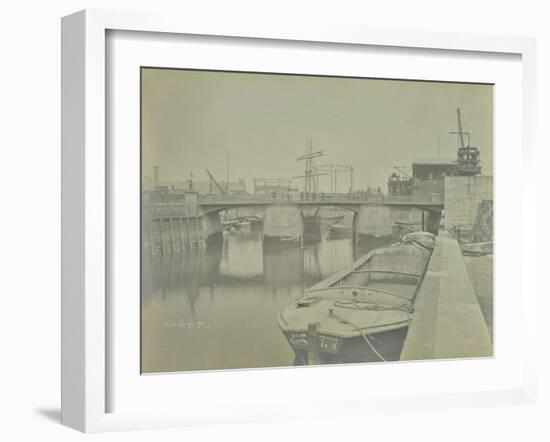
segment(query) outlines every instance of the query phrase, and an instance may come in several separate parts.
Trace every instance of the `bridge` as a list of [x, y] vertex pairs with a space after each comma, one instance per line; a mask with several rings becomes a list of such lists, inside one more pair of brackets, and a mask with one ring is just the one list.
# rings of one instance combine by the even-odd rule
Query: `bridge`
[[199, 195], [198, 204], [205, 213], [217, 212], [238, 207], [263, 207], [271, 205], [280, 205], [306, 207], [339, 207], [354, 211], [363, 206], [383, 206], [413, 208], [429, 212], [441, 212], [443, 208], [443, 202], [439, 194], [429, 199], [415, 200], [411, 197], [393, 197], [367, 198], [359, 194], [323, 193], [315, 194], [291, 195], [257, 195]]
[[195, 192], [173, 193], [174, 199], [164, 202], [144, 203], [142, 213], [142, 245], [144, 249], [169, 253], [201, 245], [221, 234], [224, 228], [219, 216], [220, 212], [232, 209], [252, 208], [255, 214], [263, 215], [263, 238], [291, 238], [303, 242], [306, 235], [315, 229], [317, 216], [321, 207], [335, 207], [353, 212], [352, 233], [357, 242], [359, 234], [373, 234], [377, 236], [391, 234], [395, 222], [410, 218], [413, 208], [422, 211], [422, 224], [426, 225], [426, 230], [437, 233], [444, 204], [438, 193], [421, 200], [408, 197], [388, 197], [368, 198], [362, 194], [356, 193], [342, 194], [328, 193], [285, 195], [274, 194], [234, 195], [202, 195]]

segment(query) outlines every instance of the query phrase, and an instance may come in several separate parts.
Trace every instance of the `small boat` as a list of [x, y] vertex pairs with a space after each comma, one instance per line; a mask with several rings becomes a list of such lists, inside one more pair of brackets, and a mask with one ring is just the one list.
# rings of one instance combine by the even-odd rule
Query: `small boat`
[[480, 256], [493, 254], [493, 242], [481, 242], [479, 243], [467, 243], [461, 244], [461, 250], [463, 255], [470, 256]]
[[296, 235], [286, 235], [274, 236], [263, 234], [262, 237], [264, 246], [268, 246], [273, 245], [275, 246], [280, 245], [290, 245], [295, 246], [300, 244], [300, 236]]
[[405, 234], [414, 232], [418, 230], [421, 226], [419, 223], [412, 222], [398, 221], [394, 221], [393, 225], [392, 226], [392, 233], [395, 235], [403, 235]]
[[339, 223], [332, 224], [329, 229], [329, 233], [328, 235], [330, 239], [332, 239], [347, 238], [352, 236], [352, 226], [350, 225], [343, 224], [339, 222]]
[[303, 216], [303, 240], [304, 244], [313, 244], [321, 241], [321, 224], [319, 219], [315, 216], [309, 215]]
[[248, 221], [250, 224], [252, 228], [260, 228], [263, 223], [263, 217], [259, 215], [250, 215], [245, 218], [245, 221]]
[[404, 243], [410, 243], [417, 244], [431, 251], [432, 251], [435, 246], [435, 235], [429, 232], [423, 231], [417, 231], [419, 232], [414, 232], [404, 235], [399, 242]]
[[235, 229], [239, 222], [237, 219], [232, 219], [234, 220], [223, 220], [221, 221], [223, 230], [227, 230], [230, 231]]
[[235, 227], [240, 230], [248, 230], [251, 228], [251, 224], [250, 221], [239, 221], [236, 225]]
[[352, 264], [350, 268], [341, 271], [306, 290], [301, 297], [283, 308], [277, 316], [277, 321], [295, 354], [295, 365], [398, 360], [413, 312], [415, 296], [423, 278], [431, 252], [424, 247], [415, 243], [401, 243], [391, 246], [373, 250]]
[[319, 214], [318, 217], [321, 223], [325, 225], [333, 225], [339, 223], [341, 223], [345, 217], [345, 215], [337, 215]]

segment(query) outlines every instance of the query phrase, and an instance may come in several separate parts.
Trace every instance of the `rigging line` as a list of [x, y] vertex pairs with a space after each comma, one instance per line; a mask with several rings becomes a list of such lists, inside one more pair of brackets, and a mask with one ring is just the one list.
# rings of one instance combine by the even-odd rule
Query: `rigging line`
[[371, 342], [370, 340], [360, 327], [354, 323], [339, 316], [334, 313], [332, 309], [329, 309], [329, 315], [342, 322], [350, 325], [358, 330], [367, 344], [379, 359], [384, 362], [388, 361], [379, 353]]

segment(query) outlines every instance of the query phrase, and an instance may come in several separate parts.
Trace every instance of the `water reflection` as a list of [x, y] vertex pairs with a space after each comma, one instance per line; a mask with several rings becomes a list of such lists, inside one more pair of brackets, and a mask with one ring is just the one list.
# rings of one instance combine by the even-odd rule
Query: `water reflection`
[[[172, 256], [156, 256], [144, 255], [142, 259], [142, 372], [155, 372], [279, 366], [293, 365], [294, 355], [275, 321], [276, 314], [284, 306], [301, 295], [303, 290], [351, 263], [354, 258], [352, 238], [323, 241], [305, 248], [272, 245], [264, 248], [259, 231], [224, 232], [223, 243], [219, 247], [192, 251]], [[363, 244], [357, 253], [362, 254], [368, 252], [368, 245]]]

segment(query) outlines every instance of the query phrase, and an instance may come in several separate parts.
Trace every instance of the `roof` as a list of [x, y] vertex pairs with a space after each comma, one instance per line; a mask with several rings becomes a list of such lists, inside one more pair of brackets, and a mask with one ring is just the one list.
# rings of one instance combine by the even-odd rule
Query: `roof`
[[424, 159], [414, 160], [412, 164], [415, 165], [447, 165], [445, 166], [452, 165], [456, 165], [457, 163], [455, 159], [443, 158], [435, 158], [431, 159]]

